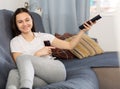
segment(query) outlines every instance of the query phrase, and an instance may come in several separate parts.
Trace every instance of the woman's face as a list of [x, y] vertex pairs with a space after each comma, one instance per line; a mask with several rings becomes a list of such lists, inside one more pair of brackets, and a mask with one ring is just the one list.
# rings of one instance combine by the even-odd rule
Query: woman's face
[[25, 33], [23, 34], [31, 32], [31, 30], [33, 26], [33, 22], [31, 17], [28, 13], [24, 12], [22, 13], [18, 13], [20, 14], [16, 15], [16, 24], [18, 28], [21, 32], [21, 33]]

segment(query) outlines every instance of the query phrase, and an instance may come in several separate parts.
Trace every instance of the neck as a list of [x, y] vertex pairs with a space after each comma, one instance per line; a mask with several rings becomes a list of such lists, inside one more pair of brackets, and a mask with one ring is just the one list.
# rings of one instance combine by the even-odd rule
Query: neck
[[32, 41], [33, 40], [35, 36], [33, 32], [28, 32], [30, 33], [23, 33], [21, 34], [25, 40], [30, 41]]

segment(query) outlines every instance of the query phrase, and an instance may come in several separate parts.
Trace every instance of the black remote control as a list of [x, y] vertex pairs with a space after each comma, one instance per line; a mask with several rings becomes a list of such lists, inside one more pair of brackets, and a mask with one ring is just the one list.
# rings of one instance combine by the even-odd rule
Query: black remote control
[[[99, 15], [98, 15], [93, 18], [86, 22], [89, 24], [91, 23], [89, 21], [95, 22], [96, 21], [100, 19], [101, 18], [103, 18]], [[83, 23], [80, 27], [79, 25], [79, 29], [81, 29], [81, 30], [85, 28], [83, 25]]]
[[49, 40], [45, 40], [47, 41], [44, 41], [44, 45], [47, 46], [51, 46], [51, 45]]

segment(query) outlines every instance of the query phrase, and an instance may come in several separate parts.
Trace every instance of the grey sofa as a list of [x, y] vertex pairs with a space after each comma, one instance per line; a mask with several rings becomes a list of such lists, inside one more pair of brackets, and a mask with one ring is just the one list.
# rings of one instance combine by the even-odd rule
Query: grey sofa
[[[100, 85], [100, 89], [120, 89], [120, 85], [117, 83], [116, 82], [120, 81], [119, 77], [120, 79], [119, 71], [117, 71], [119, 66], [118, 60], [119, 60], [117, 52], [105, 52], [105, 53], [91, 57], [86, 58], [83, 60], [76, 59], [70, 60], [61, 60], [65, 65], [67, 72], [67, 77], [66, 81], [59, 82], [57, 83], [53, 83], [46, 86], [41, 87], [37, 87], [34, 89], [98, 89], [99, 85]], [[12, 36], [10, 20], [13, 13], [12, 11], [7, 10], [3, 9], [5, 10], [0, 10], [0, 89], [5, 89], [6, 84], [8, 75], [10, 70], [16, 68], [16, 66], [13, 60], [12, 59], [9, 46], [9, 43], [12, 38]], [[44, 28], [42, 23], [41, 18], [38, 14], [31, 12], [35, 21], [35, 26], [38, 32], [39, 31], [44, 32]], [[108, 85], [111, 84], [111, 79], [108, 78], [112, 76], [115, 76], [112, 78], [114, 82], [114, 84], [116, 88], [110, 88], [108, 87], [112, 85]], [[111, 74], [111, 71], [114, 71], [114, 68], [115, 68], [115, 73], [117, 73], [118, 78], [113, 78], [116, 77], [117, 76], [113, 73], [111, 76], [108, 77], [107, 74]], [[103, 75], [106, 74], [106, 76]], [[117, 67], [116, 69], [115, 67]], [[106, 71], [107, 69], [107, 73]], [[110, 83], [107, 83], [108, 82]]]

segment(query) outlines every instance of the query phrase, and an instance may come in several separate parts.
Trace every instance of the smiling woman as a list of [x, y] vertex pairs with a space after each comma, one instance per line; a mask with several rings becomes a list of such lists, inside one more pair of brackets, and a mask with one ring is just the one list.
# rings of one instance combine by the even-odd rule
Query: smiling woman
[[[20, 14], [16, 16], [16, 23], [19, 30], [23, 33], [24, 33], [24, 34], [29, 32], [29, 30], [30, 32], [33, 26], [33, 22], [31, 16], [28, 14], [23, 12], [23, 13]], [[23, 34], [23, 36], [24, 36], [24, 35]]]
[[[84, 28], [78, 32], [72, 40], [68, 42], [69, 41], [62, 40], [57, 38], [53, 35], [48, 33], [36, 32], [35, 31], [34, 24], [34, 20], [30, 12], [25, 8], [18, 8], [15, 12], [12, 17], [12, 31], [14, 31], [14, 38], [10, 41], [10, 45], [11, 53], [16, 64], [19, 72], [18, 74], [20, 75], [19, 80], [20, 78], [19, 83], [21, 85], [14, 85], [15, 89], [19, 89], [17, 88], [24, 89], [32, 89], [33, 85], [34, 87], [33, 83], [34, 75], [39, 76], [46, 84], [57, 83], [55, 82], [65, 81], [66, 79], [67, 74], [66, 73], [66, 69], [63, 63], [59, 60], [54, 60], [55, 58], [51, 55], [52, 53], [52, 49], [53, 49], [57, 48], [70, 50], [74, 48], [79, 42], [82, 36], [86, 31], [90, 30], [91, 26], [96, 23], [93, 23], [91, 20], [89, 24], [85, 22], [83, 26], [84, 26]], [[13, 85], [8, 83], [11, 82], [8, 80], [7, 88], [5, 89], [13, 89], [12, 87]], [[49, 46], [45, 46], [44, 43], [48, 39], [51, 45]], [[13, 73], [12, 75], [14, 76]]]

